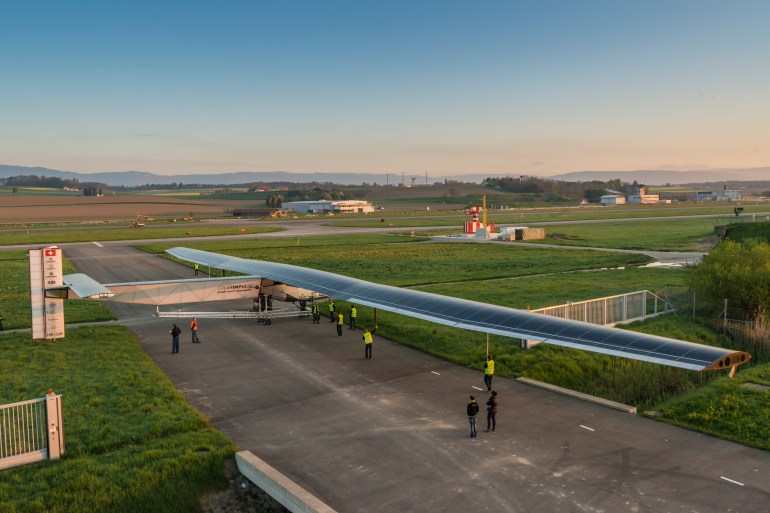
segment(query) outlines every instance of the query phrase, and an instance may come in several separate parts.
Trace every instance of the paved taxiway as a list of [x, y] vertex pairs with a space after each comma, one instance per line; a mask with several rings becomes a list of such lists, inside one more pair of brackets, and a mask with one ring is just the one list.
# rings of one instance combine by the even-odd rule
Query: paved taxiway
[[[151, 306], [113, 304], [113, 310], [187, 399], [244, 450], [250, 450], [340, 512], [448, 512], [621, 511], [765, 512], [770, 501], [770, 453], [746, 447], [533, 388], [497, 377], [494, 384], [500, 395], [497, 433], [482, 433], [474, 440], [468, 438], [465, 407], [469, 394], [475, 394], [482, 406], [489, 395], [483, 391], [482, 373], [450, 364], [375, 336], [374, 360], [364, 360], [361, 332], [344, 330], [340, 338], [327, 318], [316, 326], [308, 319], [277, 320], [269, 327], [250, 321], [201, 319], [201, 344], [192, 344], [184, 321], [180, 355], [170, 355], [170, 319], [154, 319]], [[65, 254], [78, 269], [105, 283], [193, 277], [190, 269], [114, 242], [101, 247], [91, 244], [66, 245]], [[248, 303], [208, 304], [209, 309], [248, 308]], [[468, 333], [480, 345], [483, 336]], [[482, 412], [478, 426], [485, 427]]]

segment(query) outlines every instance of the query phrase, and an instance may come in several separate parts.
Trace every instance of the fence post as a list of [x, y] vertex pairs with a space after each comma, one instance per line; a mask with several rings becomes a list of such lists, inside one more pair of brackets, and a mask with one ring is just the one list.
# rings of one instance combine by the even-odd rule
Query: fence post
[[724, 305], [723, 324], [723, 328], [725, 332], [727, 328], [727, 315], [728, 303], [728, 299], [724, 299]]
[[48, 393], [45, 397], [48, 441], [48, 454], [50, 460], [59, 459], [64, 452], [63, 423], [62, 418], [61, 395], [55, 395], [50, 388]]

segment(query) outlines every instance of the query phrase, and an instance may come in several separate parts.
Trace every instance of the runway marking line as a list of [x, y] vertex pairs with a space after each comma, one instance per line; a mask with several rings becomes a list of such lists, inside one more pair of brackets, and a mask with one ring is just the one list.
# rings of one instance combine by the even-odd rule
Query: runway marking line
[[431, 371], [433, 374], [439, 375], [441, 374], [435, 371]]
[[483, 389], [479, 387], [475, 386], [473, 386], [471, 387], [477, 390], [482, 391]]
[[99, 247], [104, 247], [103, 245], [98, 242], [94, 241], [92, 241], [92, 243]]
[[720, 476], [720, 478], [726, 481], [736, 484], [740, 486], [745, 486], [743, 483], [733, 480], [723, 476]]
[[588, 427], [584, 425], [580, 425], [580, 427], [593, 432], [595, 431], [595, 429]]

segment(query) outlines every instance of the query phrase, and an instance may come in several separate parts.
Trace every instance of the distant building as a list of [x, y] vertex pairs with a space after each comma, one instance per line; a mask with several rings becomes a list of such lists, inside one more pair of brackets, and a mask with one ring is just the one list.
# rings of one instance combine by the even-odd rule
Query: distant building
[[368, 213], [374, 211], [374, 207], [366, 201], [358, 200], [344, 200], [342, 201], [333, 201], [333, 211], [341, 213]]
[[739, 190], [735, 189], [729, 189], [725, 188], [718, 196], [718, 200], [723, 201], [740, 201], [742, 198], [742, 194]]
[[605, 206], [610, 205], [619, 205], [626, 204], [626, 198], [621, 195], [604, 195], [600, 197], [600, 201], [601, 205]]
[[282, 205], [283, 209], [292, 208], [295, 213], [368, 213], [374, 211], [374, 207], [366, 201], [354, 200], [330, 201], [332, 200], [319, 200], [315, 201], [300, 201], [284, 202]]
[[639, 187], [633, 194], [628, 195], [628, 204], [656, 204], [660, 203], [660, 196], [657, 194], [647, 194], [646, 187]]
[[717, 199], [717, 195], [715, 195], [713, 191], [695, 191], [695, 201], [714, 201]]

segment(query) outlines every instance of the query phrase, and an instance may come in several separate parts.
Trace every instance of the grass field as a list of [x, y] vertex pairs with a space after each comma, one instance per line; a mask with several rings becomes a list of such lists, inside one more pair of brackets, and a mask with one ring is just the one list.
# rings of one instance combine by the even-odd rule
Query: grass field
[[714, 243], [714, 220], [710, 218], [683, 218], [681, 219], [619, 222], [607, 223], [560, 225], [548, 226], [546, 239], [542, 241], [532, 241], [553, 244], [638, 250], [667, 251], [708, 251]]
[[70, 242], [107, 241], [116, 240], [176, 238], [227, 235], [258, 234], [281, 231], [281, 227], [267, 226], [256, 226], [244, 223], [242, 226], [232, 225], [191, 226], [180, 223], [176, 224], [156, 226], [150, 225], [140, 228], [130, 228], [125, 226], [104, 228], [75, 228], [43, 230], [15, 231], [0, 231], [0, 245], [41, 244], [49, 245]]
[[228, 485], [224, 472], [224, 460], [232, 457], [236, 448], [188, 404], [127, 331], [121, 327], [83, 327], [69, 330], [66, 338], [56, 343], [29, 341], [29, 334], [4, 334], [0, 346], [0, 405], [44, 396], [49, 388], [62, 395], [66, 451], [61, 461], [40, 463], [2, 471], [0, 475], [0, 512], [56, 513], [108, 511], [118, 513], [155, 512], [201, 512], [200, 496], [208, 491], [225, 489]]
[[16, 192], [13, 191], [14, 188], [9, 186], [0, 186], [0, 196], [18, 196], [22, 195], [29, 196], [71, 196], [76, 197], [82, 194], [78, 191], [66, 191], [62, 189], [55, 188], [35, 187], [28, 187], [20, 186], [16, 188]]
[[[650, 258], [643, 255], [579, 250], [454, 243], [414, 243], [412, 237], [390, 236], [390, 242], [410, 241], [402, 244], [365, 243], [369, 236], [359, 236], [343, 242], [326, 245], [328, 238], [315, 238], [317, 245], [310, 245], [313, 238], [303, 238], [303, 245], [293, 245], [291, 240], [285, 240], [283, 248], [272, 240], [269, 246], [258, 244], [249, 248], [248, 243], [232, 245], [225, 241], [215, 244], [189, 244], [185, 246], [201, 249], [209, 249], [239, 257], [275, 261], [314, 268], [397, 286], [411, 286], [441, 282], [446, 280], [467, 282], [574, 270], [624, 266], [649, 262]], [[181, 244], [141, 245], [146, 251], [157, 252]]]
[[[30, 328], [31, 323], [31, 308], [29, 294], [29, 261], [26, 251], [0, 251], [0, 261], [3, 271], [0, 281], [0, 313], [4, 318], [4, 329]], [[115, 318], [104, 304], [94, 301], [72, 300], [65, 300], [66, 324], [111, 320]], [[63, 273], [67, 274], [77, 272], [65, 258], [63, 262]]]
[[[497, 225], [508, 224], [526, 226], [530, 223], [561, 223], [565, 221], [590, 220], [636, 219], [660, 217], [710, 216], [712, 224], [728, 224], [734, 220], [733, 206], [656, 205], [658, 206], [638, 206], [600, 207], [596, 206], [574, 207], [530, 208], [514, 210], [491, 210], [487, 212], [487, 220]], [[456, 215], [449, 215], [445, 212], [414, 211], [408, 216], [401, 216], [400, 212], [387, 217], [385, 213], [376, 212], [365, 219], [334, 221], [334, 225], [356, 227], [378, 227], [382, 225], [380, 219], [386, 219], [386, 223], [399, 227], [421, 227], [458, 225], [458, 231], [462, 232], [462, 222], [472, 219], [458, 211]], [[745, 205], [744, 215], [754, 212], [769, 212], [770, 208], [767, 204]]]
[[770, 222], [765, 221], [761, 222], [744, 223], [731, 226], [727, 233], [725, 238], [728, 240], [744, 240], [747, 238], [757, 238], [762, 239], [770, 243]]

